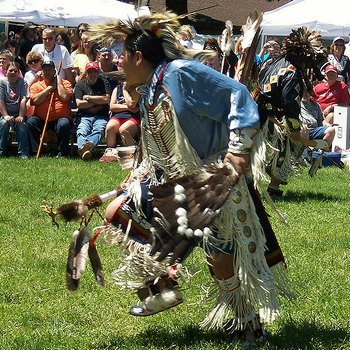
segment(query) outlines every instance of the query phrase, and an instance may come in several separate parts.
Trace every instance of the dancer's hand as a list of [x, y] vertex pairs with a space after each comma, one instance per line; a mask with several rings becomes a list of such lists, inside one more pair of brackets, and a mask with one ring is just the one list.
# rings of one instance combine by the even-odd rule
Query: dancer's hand
[[236, 171], [237, 171], [238, 175], [244, 175], [247, 173], [250, 163], [250, 155], [248, 154], [235, 154], [228, 152], [225, 157], [224, 159], [224, 163], [228, 163], [232, 164]]

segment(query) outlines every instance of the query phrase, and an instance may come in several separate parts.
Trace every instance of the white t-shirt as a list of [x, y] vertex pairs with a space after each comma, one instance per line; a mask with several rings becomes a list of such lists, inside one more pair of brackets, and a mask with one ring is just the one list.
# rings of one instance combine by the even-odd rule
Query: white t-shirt
[[44, 44], [38, 44], [34, 45], [31, 51], [33, 51], [40, 52], [44, 58], [47, 57], [52, 61], [55, 63], [56, 70], [58, 68], [59, 64], [59, 62], [62, 62], [61, 70], [60, 71], [60, 75], [62, 79], [66, 79], [64, 71], [64, 69], [73, 67], [73, 65], [71, 57], [67, 49], [64, 45], [61, 45], [55, 44], [54, 50], [50, 51], [52, 52], [47, 52], [44, 46]]
[[345, 50], [344, 54], [350, 58], [350, 42], [346, 44], [345, 45]]
[[32, 70], [30, 70], [25, 73], [24, 79], [26, 82], [29, 87], [33, 81], [34, 81], [36, 73]]

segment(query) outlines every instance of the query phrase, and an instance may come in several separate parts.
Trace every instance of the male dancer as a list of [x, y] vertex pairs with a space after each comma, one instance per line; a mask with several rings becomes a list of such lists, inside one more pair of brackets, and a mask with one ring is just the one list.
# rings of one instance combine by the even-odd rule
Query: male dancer
[[[177, 39], [178, 21], [171, 12], [138, 18], [132, 22], [126, 23], [119, 21], [109, 25], [95, 27], [95, 39], [104, 40], [111, 36], [125, 35], [123, 68], [128, 85], [133, 87], [141, 94], [140, 111], [142, 118], [141, 144], [142, 152], [126, 184], [126, 192], [107, 206], [106, 215], [109, 222], [127, 232], [127, 238], [116, 238], [124, 243], [130, 280], [123, 284], [136, 289], [143, 303], [130, 309], [130, 313], [137, 316], [147, 316], [179, 304], [183, 299], [174, 278], [178, 265], [190, 254], [196, 242], [206, 250], [210, 270], [216, 283], [217, 293], [217, 304], [201, 325], [208, 328], [224, 328], [244, 342], [253, 343], [262, 337], [262, 329], [260, 321], [271, 322], [278, 312], [275, 279], [270, 267], [284, 260], [259, 198], [252, 184], [251, 170], [258, 174], [260, 156], [256, 138], [259, 127], [259, 115], [255, 104], [245, 86], [194, 60], [194, 53], [184, 48]], [[194, 224], [195, 220], [191, 221], [190, 195], [198, 200], [197, 217], [210, 218], [207, 225]], [[226, 174], [215, 184], [215, 175], [221, 171]], [[207, 163], [217, 169], [212, 173], [204, 168]], [[229, 186], [226, 191], [215, 191], [223, 184]], [[174, 201], [179, 208], [175, 211], [171, 211]], [[266, 237], [271, 250], [265, 251]], [[215, 192], [206, 192], [212, 184]], [[193, 194], [189, 195], [188, 187], [192, 186]], [[206, 201], [205, 207], [201, 206], [200, 200]]]
[[317, 148], [328, 148], [328, 144], [322, 140], [313, 141], [302, 138], [300, 132], [301, 123], [299, 117], [301, 110], [301, 98], [308, 93], [314, 97], [311, 81], [307, 73], [312, 70], [317, 79], [324, 79], [316, 66], [326, 60], [326, 49], [322, 46], [321, 35], [317, 32], [312, 32], [305, 28], [298, 28], [283, 40], [281, 50], [277, 53], [272, 55], [264, 62], [259, 74], [259, 83], [260, 91], [257, 99], [263, 132], [265, 137], [274, 148], [271, 158], [266, 170], [272, 178], [268, 188], [270, 194], [276, 196], [282, 196], [283, 192], [278, 186], [286, 184], [289, 176], [293, 173], [293, 160], [297, 160], [301, 155], [305, 145]]

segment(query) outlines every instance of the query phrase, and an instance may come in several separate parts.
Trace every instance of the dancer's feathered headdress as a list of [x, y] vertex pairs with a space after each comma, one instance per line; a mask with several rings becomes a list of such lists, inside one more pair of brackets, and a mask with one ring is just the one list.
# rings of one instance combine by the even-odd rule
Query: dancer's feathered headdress
[[212, 57], [212, 53], [207, 51], [189, 50], [181, 45], [178, 34], [181, 26], [178, 20], [181, 17], [171, 12], [167, 11], [162, 13], [155, 13], [148, 16], [141, 16], [132, 21], [115, 20], [102, 24], [95, 25], [90, 28], [91, 39], [100, 43], [103, 42], [111, 42], [123, 36], [125, 37], [134, 36], [136, 37], [135, 42], [137, 46], [137, 37], [143, 35], [147, 35], [160, 41], [166, 57], [170, 59], [174, 59], [183, 58], [183, 59], [192, 58], [203, 60], [208, 59], [208, 57]]
[[305, 27], [301, 27], [295, 30], [292, 30], [291, 34], [286, 37], [282, 42], [281, 51], [294, 66], [300, 70], [307, 92], [314, 96], [313, 88], [310, 79], [310, 71], [311, 69], [318, 79], [320, 74], [319, 72], [318, 65], [327, 59], [327, 50], [323, 45], [321, 36], [319, 31], [312, 31]]
[[327, 52], [326, 48], [322, 45], [322, 39], [319, 31], [312, 31], [305, 27], [301, 27], [295, 30], [292, 30], [291, 34], [284, 39], [282, 43], [281, 50], [287, 57], [297, 68], [304, 67], [311, 68], [315, 62], [320, 63], [327, 56]]

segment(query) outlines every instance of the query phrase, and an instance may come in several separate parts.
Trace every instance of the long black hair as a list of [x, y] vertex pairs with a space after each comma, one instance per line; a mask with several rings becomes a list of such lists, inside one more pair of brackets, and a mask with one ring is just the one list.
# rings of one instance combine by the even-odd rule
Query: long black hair
[[137, 32], [130, 35], [125, 39], [124, 46], [125, 50], [133, 54], [137, 51], [140, 51], [143, 55], [143, 57], [147, 60], [155, 67], [161, 62], [167, 58], [162, 45], [162, 41], [153, 33], [149, 31], [140, 31], [142, 32]]

